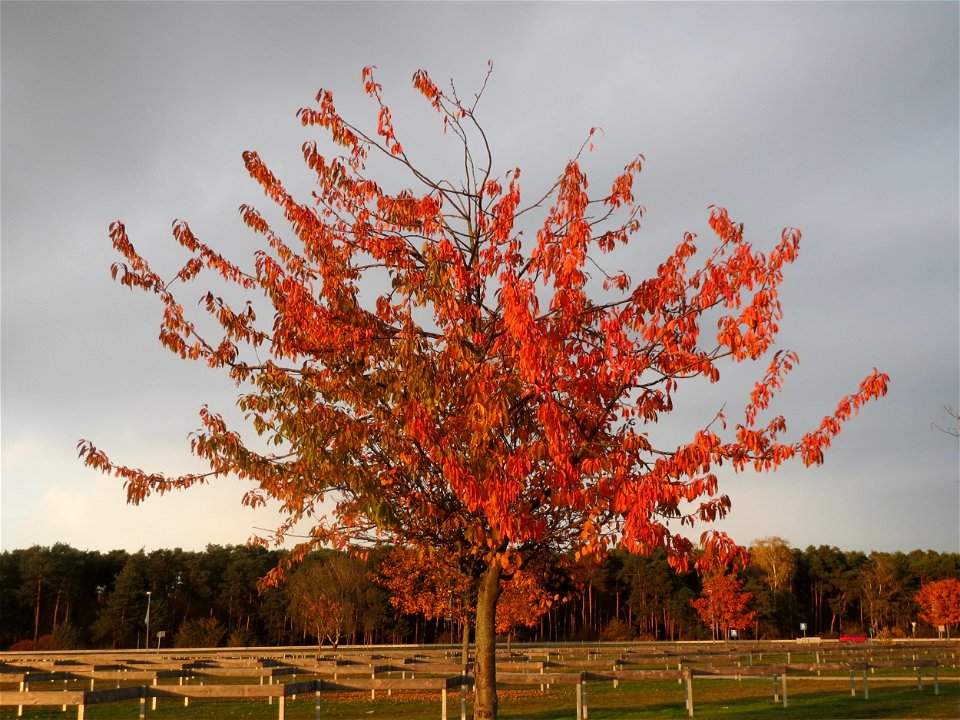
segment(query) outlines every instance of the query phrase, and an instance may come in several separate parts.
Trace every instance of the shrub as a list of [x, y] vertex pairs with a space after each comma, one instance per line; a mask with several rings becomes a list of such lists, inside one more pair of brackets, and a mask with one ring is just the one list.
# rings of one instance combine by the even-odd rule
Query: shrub
[[177, 647], [218, 647], [225, 634], [226, 630], [215, 617], [193, 618], [184, 622], [177, 633], [176, 642]]
[[608, 641], [629, 641], [634, 639], [635, 635], [634, 629], [627, 623], [616, 617], [608, 623], [603, 629], [601, 633], [601, 640]]

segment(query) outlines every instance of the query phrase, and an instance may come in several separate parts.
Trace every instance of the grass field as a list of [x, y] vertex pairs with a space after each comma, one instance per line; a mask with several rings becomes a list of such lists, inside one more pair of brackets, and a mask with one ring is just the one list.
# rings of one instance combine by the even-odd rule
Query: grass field
[[[699, 667], [701, 671], [743, 675], [741, 681], [694, 674], [693, 701], [696, 718], [845, 720], [918, 719], [960, 719], [960, 675], [957, 645], [843, 649], [833, 646], [810, 648], [775, 643], [728, 655], [716, 646], [668, 648], [682, 652], [684, 667]], [[279, 716], [280, 699], [233, 699], [220, 690], [230, 686], [297, 681], [307, 681], [308, 694], [284, 700], [285, 720], [315, 720], [315, 697], [311, 680], [330, 670], [309, 664], [308, 653], [275, 651], [300, 674], [273, 677], [256, 676], [262, 665], [255, 658], [268, 656], [270, 651], [250, 650], [245, 660], [232, 651], [187, 651], [192, 660], [209, 654], [210, 663], [201, 666], [196, 676], [167, 675], [159, 685], [178, 683], [209, 685], [217, 697], [192, 697], [187, 708], [179, 697], [160, 696], [155, 710], [150, 699], [145, 701], [147, 720], [218, 720], [223, 719], [276, 720]], [[553, 670], [576, 671], [590, 665], [594, 679], [585, 684], [586, 720], [637, 720], [687, 717], [685, 682], [622, 677], [618, 686], [599, 677], [615, 663], [627, 670], [676, 670], [680, 655], [654, 656], [647, 645], [633, 648], [553, 649]], [[400, 691], [395, 683], [392, 696], [381, 688], [372, 701], [369, 692], [323, 691], [319, 715], [324, 720], [363, 720], [367, 718], [397, 720], [440, 720], [441, 690]], [[556, 684], [543, 691], [538, 685], [500, 686], [500, 719], [505, 720], [577, 720], [577, 686]], [[8, 675], [0, 681], [0, 691], [10, 703], [19, 686], [13, 679], [19, 666], [39, 664], [57, 670], [107, 660], [75, 655], [61, 658], [6, 658]], [[417, 678], [448, 678], [451, 673], [440, 650], [400, 648], [389, 650], [396, 663], [415, 653]], [[20, 715], [16, 706], [0, 706], [0, 719], [71, 720], [77, 716], [77, 707], [24, 706]], [[86, 706], [83, 720], [135, 720], [141, 716], [139, 699]], [[89, 691], [91, 680], [81, 670], [30, 682], [30, 691]], [[787, 707], [774, 699], [773, 669], [789, 662]], [[139, 657], [120, 654], [113, 660], [128, 668], [164, 667], [162, 656]], [[97, 680], [99, 687], [140, 687], [151, 682], [117, 675]], [[461, 718], [460, 689], [447, 692], [447, 719]], [[357, 648], [342, 655], [352, 657], [357, 666], [386, 656]], [[935, 695], [931, 667], [922, 665], [938, 655], [939, 695]], [[869, 672], [845, 664], [858, 658], [870, 661]], [[183, 653], [177, 651], [165, 667], [183, 667]], [[514, 682], [530, 682], [525, 672], [505, 672]], [[913, 661], [923, 675], [922, 690], [911, 673]], [[471, 693], [465, 695], [465, 717], [472, 717]], [[345, 663], [341, 682], [350, 683], [349, 663]], [[377, 670], [388, 684], [397, 673]], [[544, 657], [544, 650], [529, 648], [532, 656]], [[751, 678], [748, 673], [758, 670], [769, 675]], [[550, 682], [550, 672], [533, 680]], [[864, 676], [868, 682], [869, 698], [864, 698]], [[856, 696], [851, 696], [850, 668]], [[820, 665], [822, 654], [833, 659]]]
[[[859, 687], [855, 698], [849, 695], [849, 683], [791, 681], [787, 708], [774, 701], [769, 680], [698, 680], [694, 692], [695, 718], [733, 718], [737, 720], [806, 719], [960, 718], [960, 685], [955, 678], [943, 679], [938, 697], [929, 682], [919, 692], [915, 685], [871, 682], [869, 699], [863, 698]], [[676, 682], [642, 683], [623, 683], [616, 689], [606, 682], [587, 685], [588, 720], [641, 720], [686, 717], [684, 688]], [[368, 693], [325, 695], [321, 705], [321, 717], [327, 720], [361, 720], [365, 718], [390, 718], [394, 720], [438, 720], [441, 708], [439, 694], [407, 693], [370, 700]], [[187, 709], [179, 701], [161, 701], [156, 710], [147, 710], [150, 720], [213, 720], [223, 718], [241, 718], [245, 720], [271, 720], [278, 717], [278, 702], [192, 699]], [[545, 720], [576, 719], [575, 690], [571, 687], [555, 687], [548, 691], [503, 689], [501, 693], [500, 717], [504, 720]], [[139, 717], [138, 701], [86, 707], [85, 720], [132, 720]], [[286, 701], [285, 712], [286, 720], [311, 720], [316, 716], [313, 697]], [[59, 707], [25, 708], [21, 717], [34, 720], [60, 720], [77, 716], [73, 707], [64, 712]], [[448, 697], [448, 719], [455, 720], [461, 716], [459, 694], [452, 691]], [[0, 718], [17, 718], [16, 707], [0, 707]], [[472, 710], [468, 694], [466, 711], [469, 718]]]

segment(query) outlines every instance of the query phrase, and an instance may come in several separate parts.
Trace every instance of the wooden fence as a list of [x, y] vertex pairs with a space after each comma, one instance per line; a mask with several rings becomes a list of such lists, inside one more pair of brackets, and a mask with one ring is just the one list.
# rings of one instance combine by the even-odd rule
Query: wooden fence
[[[322, 657], [305, 649], [264, 650], [172, 651], [165, 653], [53, 653], [0, 654], [0, 687], [18, 687], [14, 690], [0, 690], [0, 706], [16, 706], [20, 717], [27, 706], [75, 707], [78, 720], [83, 720], [87, 705], [139, 700], [139, 718], [144, 720], [159, 701], [174, 700], [188, 706], [191, 698], [260, 699], [277, 704], [278, 718], [284, 720], [286, 699], [312, 695], [318, 720], [325, 692], [369, 692], [372, 700], [377, 694], [410, 691], [438, 693], [441, 720], [449, 720], [449, 693], [459, 691], [460, 717], [466, 719], [466, 694], [473, 684], [472, 664], [465, 667], [451, 659], [453, 652], [390, 648], [386, 654], [353, 649]], [[788, 688], [797, 683], [849, 681], [850, 695], [869, 698], [869, 678], [876, 670], [909, 669], [910, 675], [882, 676], [884, 681], [913, 682], [922, 690], [924, 675], [929, 676], [934, 693], [939, 695], [940, 667], [957, 665], [958, 645], [922, 646], [838, 648], [834, 646], [695, 647], [617, 646], [532, 648], [522, 654], [512, 653], [498, 658], [498, 686], [538, 686], [542, 691], [553, 686], [574, 686], [576, 700], [571, 713], [579, 720], [589, 720], [588, 685], [602, 683], [675, 681], [683, 685], [687, 714], [694, 718], [694, 683], [714, 679], [758, 680], [770, 683], [774, 702], [788, 706]], [[791, 658], [800, 654], [815, 656], [815, 663], [791, 663]], [[236, 681], [257, 680], [256, 684]]]

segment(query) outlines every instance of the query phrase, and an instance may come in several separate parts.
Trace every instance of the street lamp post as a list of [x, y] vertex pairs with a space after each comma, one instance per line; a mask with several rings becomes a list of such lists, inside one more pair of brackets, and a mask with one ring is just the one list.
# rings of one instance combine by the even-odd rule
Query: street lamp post
[[150, 628], [150, 618], [151, 596], [152, 595], [151, 591], [147, 591], [146, 594], [148, 599], [147, 610], [145, 619], [146, 629], [146, 638], [145, 647], [149, 650], [150, 642], [150, 636], [149, 632]]

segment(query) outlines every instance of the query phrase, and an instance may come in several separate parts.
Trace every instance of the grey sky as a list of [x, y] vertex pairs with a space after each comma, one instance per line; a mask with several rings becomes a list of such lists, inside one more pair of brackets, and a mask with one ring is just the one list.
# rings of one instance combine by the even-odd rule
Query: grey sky
[[[891, 393], [845, 428], [821, 469], [790, 467], [772, 475], [721, 475], [735, 508], [723, 527], [744, 543], [776, 533], [798, 546], [825, 544], [860, 550], [960, 549], [960, 491], [957, 442], [932, 428], [945, 404], [959, 407], [958, 32], [958, 3], [622, 3], [610, 4], [34, 3], [1, 3], [2, 93], [2, 474], [0, 478], [0, 549], [63, 542], [90, 549], [184, 547], [244, 542], [255, 526], [273, 527], [276, 518], [240, 508], [241, 484], [228, 481], [128, 508], [119, 482], [81, 467], [74, 446], [87, 437], [118, 461], [172, 473], [196, 466], [185, 445], [202, 403], [227, 411], [236, 392], [222, 378], [164, 352], [156, 340], [160, 309], [154, 299], [111, 283], [108, 224], [122, 218], [136, 247], [168, 269], [178, 262], [169, 223], [181, 217], [207, 242], [248, 252], [253, 242], [235, 210], [243, 202], [268, 205], [241, 165], [241, 151], [255, 148], [290, 187], [310, 192], [299, 145], [315, 135], [300, 127], [294, 113], [323, 87], [331, 89], [343, 114], [375, 124], [375, 111], [361, 92], [360, 69], [375, 64], [405, 148], [432, 165], [446, 161], [435, 118], [409, 84], [413, 71], [424, 66], [439, 83], [453, 77], [464, 96], [478, 90], [489, 58], [496, 65], [478, 114], [493, 142], [498, 171], [520, 166], [527, 199], [551, 183], [594, 125], [604, 132], [584, 164], [594, 184], [603, 185], [639, 152], [648, 159], [636, 192], [649, 211], [643, 229], [619, 260], [628, 271], [657, 263], [688, 229], [707, 236], [707, 205], [725, 205], [755, 244], [770, 248], [786, 225], [802, 228], [801, 254], [784, 287], [781, 344], [801, 355], [779, 405], [795, 435], [815, 426], [875, 365], [892, 376]], [[679, 397], [700, 413], [740, 409], [749, 377], [737, 370], [726, 384]]]

